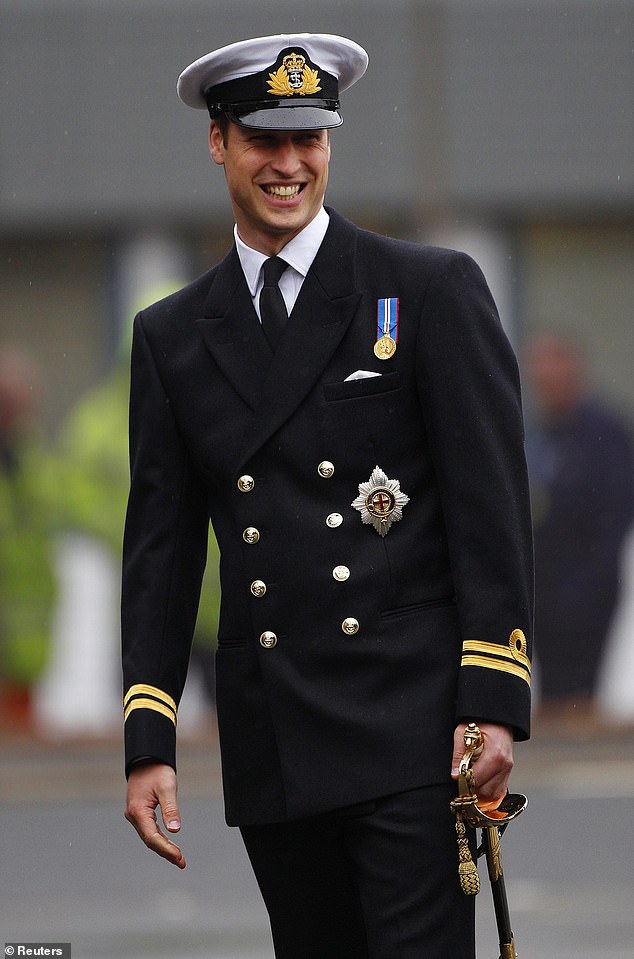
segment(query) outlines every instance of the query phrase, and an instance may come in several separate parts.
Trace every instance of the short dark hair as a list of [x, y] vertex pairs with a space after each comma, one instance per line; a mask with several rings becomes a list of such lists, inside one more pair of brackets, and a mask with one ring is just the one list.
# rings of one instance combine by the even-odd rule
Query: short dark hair
[[225, 113], [220, 113], [214, 117], [214, 121], [218, 127], [221, 133], [224, 145], [227, 146], [228, 133], [231, 122], [227, 114]]

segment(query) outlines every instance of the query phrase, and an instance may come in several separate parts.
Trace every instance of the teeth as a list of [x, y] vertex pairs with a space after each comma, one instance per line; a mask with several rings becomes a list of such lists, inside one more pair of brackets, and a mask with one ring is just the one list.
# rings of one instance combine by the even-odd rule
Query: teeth
[[300, 187], [299, 183], [294, 185], [289, 185], [285, 186], [281, 185], [268, 185], [264, 188], [268, 194], [279, 197], [294, 197], [300, 192]]

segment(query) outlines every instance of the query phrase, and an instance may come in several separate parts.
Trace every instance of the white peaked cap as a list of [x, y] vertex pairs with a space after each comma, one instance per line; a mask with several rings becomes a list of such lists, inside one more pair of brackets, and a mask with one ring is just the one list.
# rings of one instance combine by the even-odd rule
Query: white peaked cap
[[[361, 46], [347, 38], [326, 34], [297, 33], [249, 39], [230, 44], [209, 53], [190, 64], [180, 75], [177, 85], [178, 96], [189, 107], [213, 110], [216, 99], [223, 106], [215, 112], [227, 112], [231, 118], [248, 126], [256, 126], [260, 122], [266, 127], [289, 127], [291, 118], [305, 117], [308, 126], [310, 113], [323, 118], [329, 113], [337, 118], [323, 125], [334, 126], [342, 122], [338, 112], [338, 94], [351, 86], [364, 74], [368, 63], [368, 55]], [[297, 96], [291, 90], [275, 100], [275, 92], [265, 88], [271, 73], [280, 61], [280, 54], [295, 49], [305, 53], [321, 84], [317, 92], [299, 87]], [[297, 112], [303, 107], [310, 110], [305, 114]], [[249, 110], [243, 108], [248, 100]]]

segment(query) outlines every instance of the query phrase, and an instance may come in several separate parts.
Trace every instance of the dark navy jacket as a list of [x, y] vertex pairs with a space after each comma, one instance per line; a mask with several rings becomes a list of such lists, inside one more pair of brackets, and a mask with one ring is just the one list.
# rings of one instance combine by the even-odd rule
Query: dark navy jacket
[[[468, 256], [384, 238], [360, 229], [330, 210], [330, 227], [304, 283], [276, 354], [271, 354], [252, 305], [235, 249], [202, 278], [145, 311], [136, 318], [132, 365], [131, 428], [131, 492], [126, 525], [123, 588], [123, 633], [127, 762], [150, 755], [175, 765], [175, 714], [185, 679], [205, 554], [206, 529], [210, 517], [221, 549], [222, 601], [217, 660], [217, 697], [227, 821], [241, 824], [299, 817], [448, 778], [455, 721], [470, 718], [508, 724], [519, 739], [528, 736], [532, 592], [531, 535], [517, 367], [482, 274]], [[401, 519], [382, 538], [351, 505], [377, 465], [409, 498]], [[388, 296], [400, 298], [399, 344], [392, 359], [376, 359], [377, 300]], [[358, 369], [382, 375], [345, 382]], [[359, 624], [352, 635], [341, 627], [346, 619]], [[350, 574], [342, 580], [332, 574], [342, 565]]]

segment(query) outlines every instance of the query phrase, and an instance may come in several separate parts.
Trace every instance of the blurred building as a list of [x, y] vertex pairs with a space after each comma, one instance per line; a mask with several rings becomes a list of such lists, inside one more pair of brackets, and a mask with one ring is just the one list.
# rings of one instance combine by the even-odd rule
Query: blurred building
[[44, 425], [52, 434], [76, 403], [110, 368], [130, 316], [129, 273], [141, 250], [173, 248], [175, 269], [193, 276], [221, 257], [231, 241], [232, 217], [220, 171], [208, 159], [205, 114], [185, 108], [176, 97], [175, 81], [182, 68], [209, 49], [244, 37], [284, 31], [321, 31], [349, 35], [369, 49], [370, 66], [365, 79], [344, 95], [345, 125], [332, 133], [333, 158], [327, 201], [362, 225], [408, 238], [466, 249], [481, 262], [516, 346], [532, 330], [564, 328], [582, 340], [600, 390], [634, 417], [634, 379], [631, 374], [634, 339], [634, 126], [632, 120], [634, 0], [363, 0], [316, 0], [300, 8], [289, 0], [4, 0], [0, 44], [0, 339], [24, 341], [43, 365], [47, 403]]
[[228, 245], [232, 220], [219, 169], [212, 168], [207, 152], [205, 115], [184, 107], [174, 94], [177, 75], [192, 59], [227, 41], [289, 29], [337, 32], [354, 37], [370, 51], [370, 67], [365, 79], [345, 95], [345, 126], [333, 133], [333, 165], [328, 200], [345, 214], [379, 230], [472, 249], [484, 265], [510, 329], [561, 322], [580, 331], [608, 394], [634, 410], [634, 383], [631, 376], [634, 226], [634, 128], [632, 118], [634, 3], [630, 0], [395, 0], [343, 4], [337, 0], [316, 0], [300, 9], [289, 0], [3, 0], [0, 57], [0, 284], [2, 295], [0, 336], [22, 337], [46, 364], [49, 425], [53, 426], [106, 367], [114, 353], [120, 324], [122, 254], [140, 234], [165, 234], [182, 245], [192, 275], [206, 268]]

